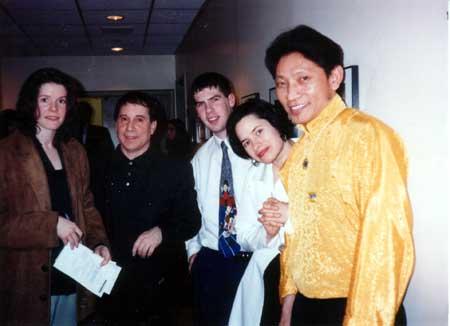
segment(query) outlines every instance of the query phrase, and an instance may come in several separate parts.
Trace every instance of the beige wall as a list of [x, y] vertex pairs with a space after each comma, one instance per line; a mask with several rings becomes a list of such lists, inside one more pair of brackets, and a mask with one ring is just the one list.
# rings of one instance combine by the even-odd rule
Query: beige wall
[[323, 0], [309, 1], [287, 0], [280, 1], [264, 0], [212, 0], [196, 24], [176, 58], [176, 76], [186, 73], [188, 83], [199, 73], [210, 70], [218, 71], [230, 77], [235, 83], [239, 96], [259, 91], [263, 98], [268, 99], [268, 89], [274, 85], [263, 63], [265, 49], [275, 35], [300, 23], [311, 25], [340, 43], [346, 52], [345, 64], [357, 64], [360, 68], [360, 108], [392, 125], [404, 139], [409, 152], [410, 162], [409, 188], [414, 210], [414, 230], [417, 258], [415, 272], [406, 299], [409, 325], [447, 325], [448, 305], [447, 285], [448, 281], [448, 179], [448, 98], [447, 63], [448, 53], [447, 0], [395, 0], [385, 1]]
[[16, 98], [21, 85], [28, 75], [37, 69], [50, 66], [60, 69], [78, 79], [84, 86], [87, 91], [104, 91], [158, 89], [174, 89], [175, 79], [175, 57], [171, 55], [162, 55], [158, 56], [132, 56], [74, 57], [42, 57], [20, 58], [2, 58], [0, 73], [0, 86], [4, 99], [3, 103], [5, 107], [14, 107]]

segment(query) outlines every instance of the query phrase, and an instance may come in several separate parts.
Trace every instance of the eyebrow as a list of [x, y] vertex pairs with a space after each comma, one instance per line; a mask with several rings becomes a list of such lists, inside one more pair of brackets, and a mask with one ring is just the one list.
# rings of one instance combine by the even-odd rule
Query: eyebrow
[[[251, 131], [250, 134], [254, 133], [256, 129], [260, 127], [260, 125], [256, 125]], [[244, 138], [241, 142], [242, 143], [247, 140], [248, 140], [248, 138]]]
[[223, 96], [220, 94], [216, 94], [202, 101], [195, 101], [196, 104], [199, 104], [210, 100], [216, 98], [220, 98]]

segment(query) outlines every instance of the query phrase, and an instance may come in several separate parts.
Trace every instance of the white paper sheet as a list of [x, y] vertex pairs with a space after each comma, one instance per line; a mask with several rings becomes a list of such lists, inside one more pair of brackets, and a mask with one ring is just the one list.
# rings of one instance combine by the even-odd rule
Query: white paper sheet
[[105, 293], [110, 294], [120, 272], [121, 268], [115, 262], [111, 261], [104, 266], [100, 266], [102, 260], [103, 259], [81, 243], [77, 248], [71, 249], [69, 245], [66, 245], [56, 259], [54, 267], [66, 274], [93, 293], [100, 297]]

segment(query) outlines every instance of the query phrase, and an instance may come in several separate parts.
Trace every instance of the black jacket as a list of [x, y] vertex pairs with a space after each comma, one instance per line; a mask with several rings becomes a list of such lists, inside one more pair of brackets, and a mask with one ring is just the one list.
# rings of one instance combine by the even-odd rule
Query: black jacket
[[[166, 158], [155, 152], [148, 151], [134, 160], [130, 160], [123, 155], [119, 146], [114, 153], [106, 180], [106, 212], [112, 248], [113, 257], [123, 268], [122, 272], [129, 282], [145, 283], [149, 285], [160, 280], [171, 270], [179, 265], [180, 259], [185, 259], [184, 241], [189, 239], [197, 233], [200, 227], [201, 219], [194, 188], [194, 180], [191, 165], [187, 162], [171, 160]], [[139, 235], [157, 225], [162, 231], [162, 242], [150, 258], [132, 257], [131, 253], [133, 245]]]

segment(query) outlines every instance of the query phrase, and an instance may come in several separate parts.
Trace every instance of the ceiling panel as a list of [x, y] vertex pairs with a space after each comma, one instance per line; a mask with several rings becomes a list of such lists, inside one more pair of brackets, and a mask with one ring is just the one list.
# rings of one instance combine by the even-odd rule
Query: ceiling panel
[[196, 10], [191, 10], [169, 9], [154, 9], [152, 15], [151, 19], [151, 23], [191, 23], [195, 16], [197, 12]]
[[109, 15], [115, 15], [119, 14], [124, 16], [124, 19], [122, 21], [112, 22], [109, 23], [114, 25], [127, 24], [145, 24], [147, 20], [148, 16], [148, 10], [121, 10], [120, 12], [111, 10], [101, 10], [99, 11], [84, 11], [83, 16], [87, 25], [98, 24], [108, 24], [109, 21], [105, 18]]
[[188, 1], [184, 0], [155, 0], [154, 8], [176, 9], [198, 9], [203, 5], [204, 1], [205, 0], [192, 0]]
[[102, 25], [88, 25], [87, 28], [88, 32], [92, 37], [106, 35], [112, 35], [126, 37], [132, 37], [135, 35], [144, 35], [146, 30], [146, 24], [133, 24], [125, 25], [127, 24], [116, 25], [106, 24]]
[[70, 37], [75, 36], [83, 36], [85, 32], [83, 25], [57, 24], [46, 25], [40, 24], [42, 25], [23, 25], [21, 26], [26, 33], [31, 36], [42, 36], [57, 35]]
[[182, 24], [167, 24], [163, 23], [157, 24], [151, 23], [149, 26], [148, 32], [150, 35], [153, 34], [180, 34], [184, 35], [188, 29], [190, 25], [186, 23]]
[[0, 2], [4, 6], [10, 9], [31, 10], [76, 10], [76, 1], [58, 0], [37, 0], [39, 1], [33, 0], [4, 0]]
[[[150, 8], [151, 0], [78, 0], [80, 6], [82, 10], [113, 10], [120, 9], [124, 10], [137, 9], [146, 9]], [[191, 0], [187, 0], [188, 3]]]
[[22, 35], [22, 32], [17, 26], [10, 23], [4, 23], [0, 22], [0, 35], [9, 35], [13, 36], [18, 35]]
[[34, 25], [42, 24], [46, 25], [53, 24], [82, 24], [79, 15], [76, 10], [68, 11], [70, 10], [33, 10], [31, 15], [29, 10], [26, 11], [17, 8], [9, 11], [12, 16], [13, 16], [15, 21], [20, 25], [29, 24], [36, 24]]
[[[0, 57], [11, 56], [69, 55], [97, 55], [174, 54], [177, 48], [198, 12], [204, 4], [206, 0], [0, 0], [0, 34], [2, 41], [0, 45]], [[125, 16], [123, 20], [115, 22], [108, 21], [105, 16], [113, 14]], [[118, 45], [124, 47], [124, 51], [119, 53], [111, 52], [111, 47]]]

